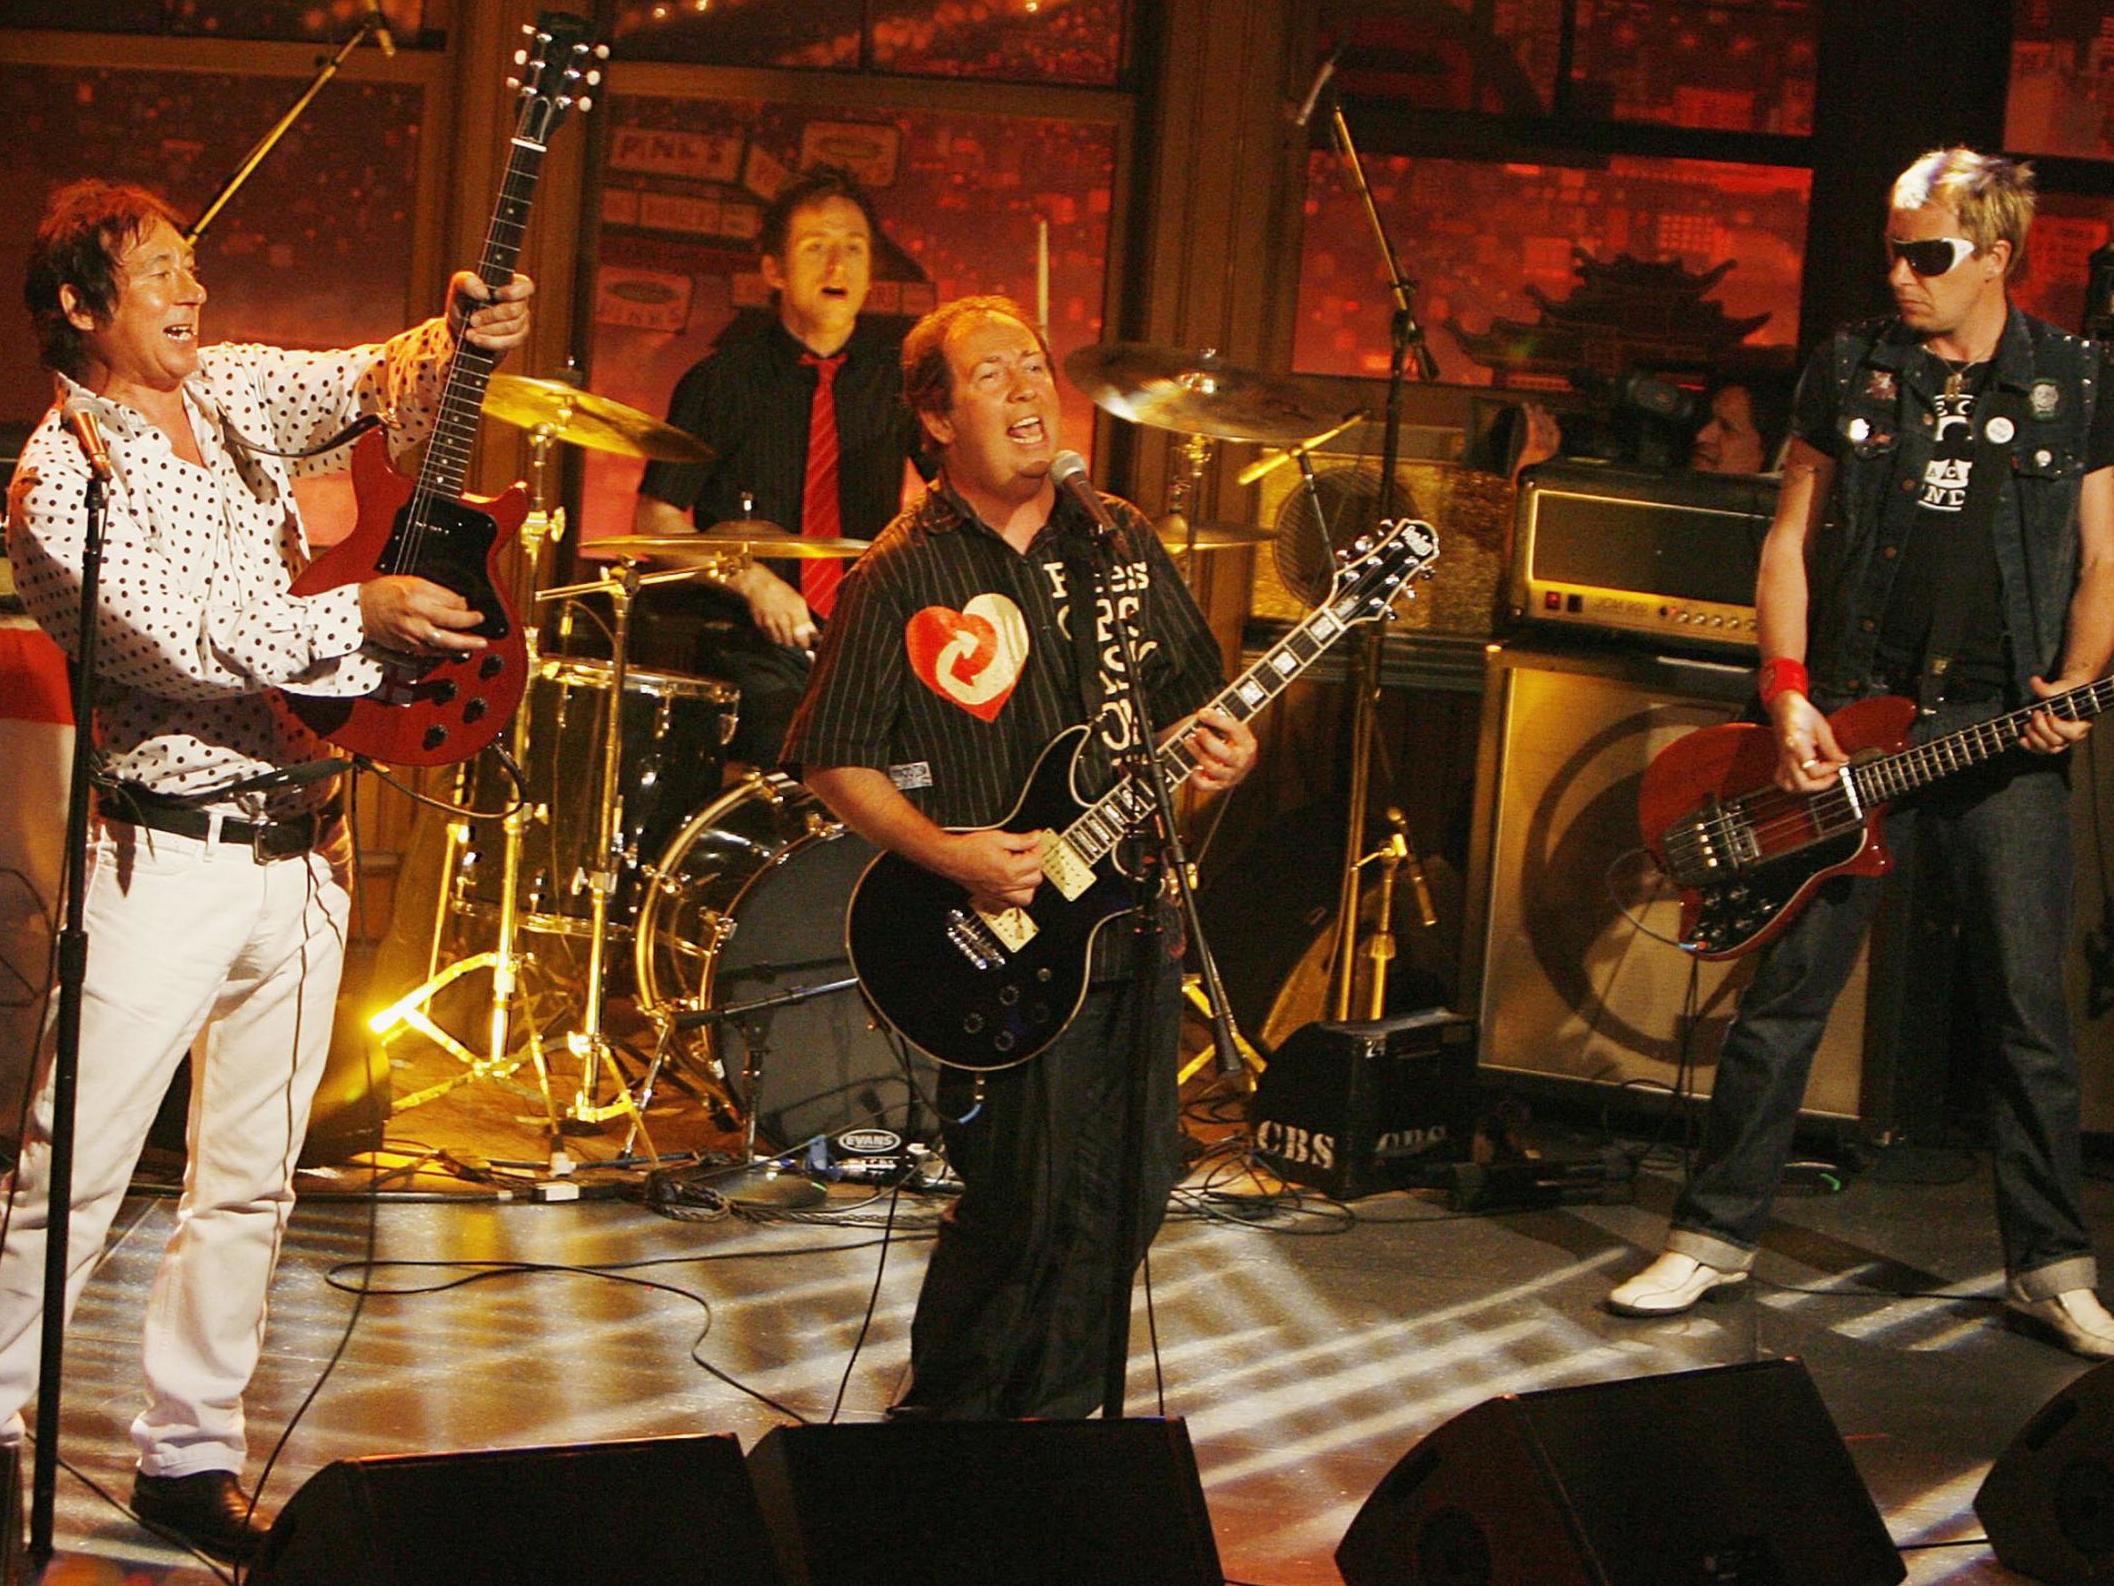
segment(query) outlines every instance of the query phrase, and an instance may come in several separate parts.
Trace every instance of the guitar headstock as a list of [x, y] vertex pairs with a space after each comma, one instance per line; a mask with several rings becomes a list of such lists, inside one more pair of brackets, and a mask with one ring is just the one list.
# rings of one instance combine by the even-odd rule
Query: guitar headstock
[[1406, 517], [1384, 521], [1336, 551], [1337, 564], [1326, 606], [1345, 625], [1383, 619], [1393, 614], [1392, 606], [1412, 580], [1429, 576], [1439, 550], [1436, 532], [1427, 521]]
[[506, 80], [521, 98], [515, 136], [540, 148], [546, 144], [561, 119], [570, 110], [588, 111], [592, 105], [590, 90], [600, 84], [602, 74], [596, 63], [608, 59], [608, 45], [593, 42], [593, 23], [585, 17], [558, 11], [541, 12], [536, 23], [522, 25], [528, 42], [513, 55], [516, 74]]

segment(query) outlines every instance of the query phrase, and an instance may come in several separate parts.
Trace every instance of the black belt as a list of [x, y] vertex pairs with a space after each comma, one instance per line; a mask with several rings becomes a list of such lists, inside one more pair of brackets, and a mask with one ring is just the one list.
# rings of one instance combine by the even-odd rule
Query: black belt
[[[247, 845], [258, 860], [286, 858], [306, 853], [317, 847], [341, 813], [341, 801], [335, 796], [318, 810], [290, 819], [255, 822], [220, 818], [217, 833], [219, 841]], [[105, 821], [133, 825], [203, 841], [215, 836], [215, 817], [207, 810], [160, 804], [132, 793], [98, 789], [97, 810]]]

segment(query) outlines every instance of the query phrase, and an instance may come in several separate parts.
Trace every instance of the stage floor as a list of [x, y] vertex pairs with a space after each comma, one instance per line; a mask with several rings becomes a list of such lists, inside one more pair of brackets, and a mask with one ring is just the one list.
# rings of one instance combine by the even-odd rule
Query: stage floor
[[[1188, 1419], [1228, 1579], [1271, 1586], [1336, 1582], [1333, 1549], [1374, 1483], [1428, 1430], [1493, 1395], [1792, 1354], [1805, 1359], [1899, 1545], [1980, 1537], [1970, 1502], [1990, 1463], [2029, 1416], [2087, 1365], [2001, 1328], [1995, 1303], [2001, 1277], [1982, 1158], [1920, 1151], [1886, 1159], [1839, 1194], [1787, 1197], [1749, 1298], [1657, 1324], [1616, 1320], [1599, 1307], [1606, 1286], [1654, 1250], [1676, 1182], [1649, 1168], [1621, 1202], [1459, 1217], [1433, 1199], [1389, 1194], [1343, 1208], [1319, 1201], [1249, 1224], [1183, 1204], [1154, 1249], [1151, 1266], [1165, 1412]], [[621, 1200], [561, 1204], [308, 1200], [297, 1210], [277, 1285], [264, 1363], [249, 1399], [252, 1479], [337, 1350], [354, 1307], [348, 1292], [371, 1241], [380, 1291], [366, 1300], [335, 1367], [279, 1453], [264, 1500], [273, 1511], [317, 1468], [341, 1456], [732, 1430], [746, 1446], [787, 1415], [827, 1419], [880, 1273], [872, 1325], [843, 1390], [842, 1418], [876, 1418], [897, 1384], [935, 1200], [903, 1198], [883, 1267], [882, 1203], [836, 1188], [830, 1214], [807, 1223], [677, 1222]], [[174, 1202], [131, 1200], [70, 1337], [63, 1442], [55, 1580], [205, 1582], [204, 1567], [143, 1532], [80, 1479], [122, 1496], [129, 1484], [139, 1316]], [[1980, 1544], [1908, 1552], [1916, 1583], [2015, 1581]], [[1140, 1298], [1129, 1407], [1150, 1414], [1160, 1403]], [[2114, 1184], [2089, 1185], [2093, 1226], [2114, 1233]], [[534, 1263], [529, 1269], [444, 1289], [487, 1263]]]

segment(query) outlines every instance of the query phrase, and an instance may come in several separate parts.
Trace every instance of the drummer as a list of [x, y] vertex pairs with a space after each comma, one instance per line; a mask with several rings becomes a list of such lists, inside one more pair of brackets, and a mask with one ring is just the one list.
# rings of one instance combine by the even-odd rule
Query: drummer
[[[819, 164], [790, 180], [765, 211], [761, 224], [762, 276], [773, 292], [773, 316], [739, 318], [676, 385], [668, 420], [711, 445], [716, 455], [702, 466], [654, 462], [645, 471], [635, 515], [635, 533], [663, 535], [754, 516], [793, 534], [869, 539], [897, 513], [915, 429], [900, 393], [900, 328], [886, 332], [860, 317], [870, 288], [876, 222], [870, 199], [849, 171]], [[729, 757], [755, 765], [774, 766], [788, 722], [805, 686], [818, 625], [829, 616], [844, 563], [820, 558], [770, 565], [755, 563], [698, 594], [714, 623], [692, 666], [740, 687], [740, 724]]]

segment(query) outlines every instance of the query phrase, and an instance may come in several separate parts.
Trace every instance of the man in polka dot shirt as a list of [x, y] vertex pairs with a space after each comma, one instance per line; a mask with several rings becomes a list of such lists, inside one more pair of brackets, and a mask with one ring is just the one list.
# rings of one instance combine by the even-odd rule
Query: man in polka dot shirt
[[[9, 549], [24, 602], [55, 640], [70, 650], [77, 639], [90, 467], [65, 418], [72, 407], [96, 416], [113, 462], [98, 613], [99, 739], [103, 785], [84, 902], [88, 943], [67, 1290], [69, 1313], [94, 1264], [173, 1070], [196, 1042], [185, 1190], [146, 1313], [143, 1359], [148, 1401], [136, 1420], [135, 1511], [219, 1558], [247, 1559], [264, 1533], [237, 1478], [245, 1457], [242, 1394], [259, 1356], [269, 1281], [292, 1200], [292, 1171], [328, 1046], [348, 910], [343, 823], [327, 784], [211, 798], [214, 790], [320, 757], [324, 749], [278, 702], [277, 691], [343, 696], [371, 692], [381, 675], [363, 645], [426, 653], [482, 648], [477, 616], [456, 593], [416, 577], [390, 576], [305, 598], [288, 591], [308, 552], [290, 478], [343, 463], [343, 450], [294, 461], [366, 413], [383, 416], [399, 449], [429, 433], [455, 334], [499, 354], [526, 338], [531, 285], [525, 276], [492, 293], [469, 271], [450, 282], [450, 312], [376, 346], [321, 353], [199, 343], [205, 292], [172, 211], [147, 191], [89, 180], [54, 195], [32, 248], [25, 293], [58, 400], [27, 442], [10, 491]], [[0, 1438], [22, 1436], [21, 1408], [35, 1390], [49, 1172], [49, 1030], [0, 1266]]]

